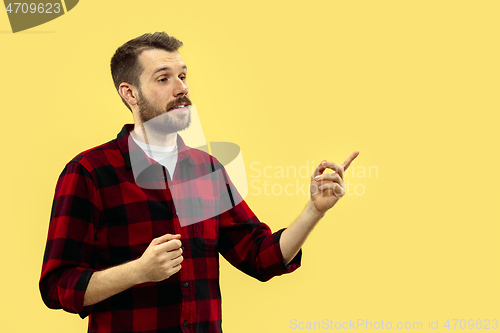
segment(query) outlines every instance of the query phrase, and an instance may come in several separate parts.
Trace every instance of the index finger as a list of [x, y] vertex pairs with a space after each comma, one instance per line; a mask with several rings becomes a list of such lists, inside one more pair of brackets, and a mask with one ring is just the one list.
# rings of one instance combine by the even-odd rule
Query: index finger
[[179, 234], [165, 234], [161, 236], [156, 238], [152, 240], [153, 245], [156, 245], [164, 243], [172, 239], [178, 239], [182, 236]]
[[178, 249], [182, 246], [182, 242], [178, 239], [172, 239], [164, 243], [157, 245], [158, 248], [163, 251], [170, 252], [168, 251], [173, 251]]
[[348, 168], [354, 159], [359, 155], [359, 151], [356, 150], [350, 155], [349, 156], [342, 164], [344, 171]]

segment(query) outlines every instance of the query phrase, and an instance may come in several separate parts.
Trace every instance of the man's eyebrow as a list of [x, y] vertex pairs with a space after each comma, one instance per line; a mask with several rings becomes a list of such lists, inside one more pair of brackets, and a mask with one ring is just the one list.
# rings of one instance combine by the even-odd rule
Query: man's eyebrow
[[[160, 67], [162, 68], [158, 68], [152, 75], [153, 76], [157, 73], [161, 71], [170, 71], [173, 69], [169, 67]], [[187, 66], [185, 65], [184, 65], [180, 68], [186, 70], [187, 70]]]

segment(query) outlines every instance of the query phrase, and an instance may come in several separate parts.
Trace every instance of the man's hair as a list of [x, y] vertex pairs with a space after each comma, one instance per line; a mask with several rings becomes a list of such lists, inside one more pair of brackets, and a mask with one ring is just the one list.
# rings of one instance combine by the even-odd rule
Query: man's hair
[[[164, 32], [156, 32], [152, 34], [147, 33], [127, 42], [118, 48], [111, 60], [111, 72], [115, 87], [118, 91], [119, 87], [122, 82], [126, 82], [136, 86], [140, 91], [140, 81], [139, 77], [144, 69], [139, 60], [139, 56], [143, 51], [151, 49], [158, 49], [170, 52], [175, 51], [184, 44], [174, 37], [169, 35]], [[132, 111], [129, 104], [120, 96], [125, 105]]]

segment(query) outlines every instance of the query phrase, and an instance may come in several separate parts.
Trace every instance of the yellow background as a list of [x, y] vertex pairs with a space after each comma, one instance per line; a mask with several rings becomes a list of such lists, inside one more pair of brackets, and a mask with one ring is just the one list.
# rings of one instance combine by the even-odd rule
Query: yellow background
[[[320, 222], [305, 243], [301, 269], [263, 284], [234, 269], [221, 257], [224, 332], [289, 332], [291, 318], [302, 322], [327, 320], [340, 321], [362, 319], [374, 322], [422, 322], [425, 331], [429, 320], [439, 320], [440, 331], [446, 319], [500, 319], [499, 223], [498, 127], [500, 62], [498, 1], [174, 1], [86, 0], [60, 18], [24, 32], [11, 34], [6, 12], [0, 13], [2, 154], [1, 166], [2, 258], [0, 321], [3, 332], [86, 332], [87, 321], [65, 312], [46, 309], [39, 294], [38, 283], [56, 179], [67, 162], [79, 152], [115, 138], [123, 124], [133, 119], [114, 89], [108, 64], [117, 46], [146, 32], [165, 31], [185, 42], [180, 52], [189, 68], [188, 82], [208, 141], [231, 141], [241, 146], [249, 179], [283, 186], [296, 180], [289, 177], [252, 178], [251, 163], [258, 162], [261, 168], [297, 167], [327, 159], [341, 163], [354, 149], [362, 152], [352, 167], [377, 167], [378, 176], [357, 177], [350, 172], [346, 178], [364, 187], [364, 195], [345, 196]], [[308, 201], [306, 195], [253, 195], [250, 186], [247, 202], [261, 220], [275, 230], [290, 225]]]

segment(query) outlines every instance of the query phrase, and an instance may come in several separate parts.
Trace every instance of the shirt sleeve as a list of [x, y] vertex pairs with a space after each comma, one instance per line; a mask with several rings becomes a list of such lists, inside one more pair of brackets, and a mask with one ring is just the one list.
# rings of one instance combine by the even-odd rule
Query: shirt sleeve
[[95, 270], [91, 269], [93, 249], [95, 225], [98, 218], [98, 211], [96, 203], [96, 193], [91, 174], [79, 162], [71, 161], [66, 166], [59, 177], [56, 187], [51, 214], [48, 234], [39, 286], [43, 301], [49, 308], [60, 309], [73, 313], [79, 313], [82, 318], [90, 314], [92, 306], [87, 307], [83, 306], [84, 295], [91, 277]]
[[273, 233], [268, 225], [260, 221], [255, 215], [237, 191], [223, 167], [221, 169], [221, 212], [219, 222], [219, 252], [234, 266], [245, 273], [263, 282], [280, 275], [292, 272], [301, 266], [302, 248], [287, 265], [283, 258], [280, 245], [280, 238], [282, 233], [286, 228], [281, 229]]

